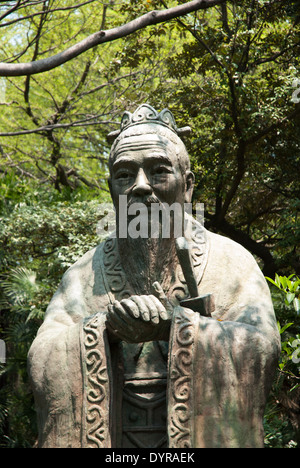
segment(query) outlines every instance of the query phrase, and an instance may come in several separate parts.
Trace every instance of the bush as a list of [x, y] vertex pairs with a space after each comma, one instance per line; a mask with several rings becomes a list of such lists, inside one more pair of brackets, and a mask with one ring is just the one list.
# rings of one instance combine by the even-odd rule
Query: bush
[[269, 399], [265, 415], [265, 446], [272, 448], [295, 448], [300, 446], [300, 349], [300, 336], [299, 332], [300, 328], [300, 279], [294, 275], [287, 277], [276, 274], [275, 279], [267, 278], [272, 285], [272, 294], [273, 302], [278, 322], [278, 327], [281, 337], [281, 353], [277, 372]]
[[1, 218], [0, 233], [0, 243], [2, 247], [0, 254], [1, 267], [0, 272], [1, 281], [0, 294], [0, 337], [6, 342], [6, 365], [0, 363], [0, 447], [32, 447], [35, 443], [37, 435], [33, 399], [28, 380], [27, 369], [27, 356], [29, 348], [42, 322], [46, 308], [66, 269], [86, 252], [97, 245], [100, 241], [96, 231], [97, 222], [102, 218], [98, 202], [74, 200], [66, 201], [49, 201], [49, 192], [43, 197], [40, 192], [40, 202], [29, 200], [14, 204]]

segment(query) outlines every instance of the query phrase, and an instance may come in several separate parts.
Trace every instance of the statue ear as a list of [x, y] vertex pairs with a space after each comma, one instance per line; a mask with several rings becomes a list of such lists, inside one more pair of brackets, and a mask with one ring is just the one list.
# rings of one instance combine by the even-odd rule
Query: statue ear
[[108, 185], [112, 201], [115, 207], [115, 202], [113, 194], [112, 183], [111, 177], [109, 177], [108, 180]]
[[185, 199], [185, 203], [191, 203], [193, 193], [195, 178], [193, 172], [189, 171], [186, 171], [186, 186]]

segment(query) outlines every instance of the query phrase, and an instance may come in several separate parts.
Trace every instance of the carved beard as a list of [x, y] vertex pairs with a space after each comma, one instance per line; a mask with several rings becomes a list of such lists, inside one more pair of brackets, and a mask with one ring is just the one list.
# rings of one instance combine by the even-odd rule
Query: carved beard
[[[126, 239], [122, 238], [118, 238], [118, 245], [121, 263], [123, 269], [131, 286], [136, 294], [153, 294], [153, 283], [158, 280], [167, 296], [175, 277], [176, 268], [178, 263], [174, 238], [172, 235], [168, 238], [162, 238], [162, 229], [159, 229], [158, 238], [140, 238], [133, 238], [128, 235]], [[150, 204], [160, 202], [152, 196], [143, 201], [150, 211]], [[136, 201], [130, 199], [128, 207]], [[150, 232], [150, 221], [149, 223], [149, 234]], [[172, 234], [172, 226], [170, 231]]]

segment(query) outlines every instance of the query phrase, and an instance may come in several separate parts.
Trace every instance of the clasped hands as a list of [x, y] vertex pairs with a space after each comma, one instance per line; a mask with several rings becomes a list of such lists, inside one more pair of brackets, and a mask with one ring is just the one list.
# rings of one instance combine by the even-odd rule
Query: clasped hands
[[168, 340], [171, 318], [173, 311], [173, 307], [165, 295], [160, 284], [157, 282], [153, 283], [154, 295], [134, 295], [127, 299], [120, 300], [109, 305], [106, 317], [106, 324], [109, 334], [111, 341], [125, 341], [131, 343], [136, 343], [155, 340]]

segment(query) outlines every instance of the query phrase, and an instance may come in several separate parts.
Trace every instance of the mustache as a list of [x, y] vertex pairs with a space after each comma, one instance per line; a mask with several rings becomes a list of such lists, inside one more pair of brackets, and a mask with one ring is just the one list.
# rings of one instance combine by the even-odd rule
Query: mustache
[[127, 203], [127, 209], [131, 206], [136, 203], [139, 203], [144, 205], [147, 207], [148, 207], [152, 206], [150, 205], [155, 203], [161, 205], [161, 203], [159, 199], [154, 195], [148, 195], [150, 196], [140, 197], [138, 198], [134, 197], [130, 198]]

